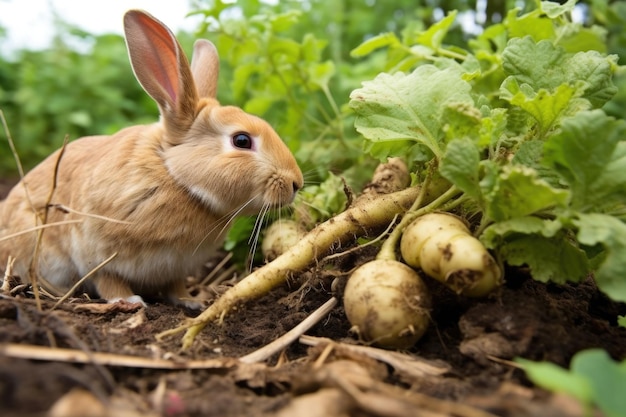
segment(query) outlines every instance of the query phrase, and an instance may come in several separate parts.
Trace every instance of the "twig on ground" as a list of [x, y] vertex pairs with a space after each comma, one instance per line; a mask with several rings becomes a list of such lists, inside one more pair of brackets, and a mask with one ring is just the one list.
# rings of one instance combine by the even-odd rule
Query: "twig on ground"
[[280, 337], [263, 347], [239, 359], [242, 363], [253, 363], [265, 360], [274, 354], [283, 350], [300, 337], [307, 331], [330, 313], [331, 310], [336, 306], [338, 302], [337, 298], [333, 297], [312, 313], [304, 320], [292, 329]]
[[51, 309], [51, 311], [57, 307], [64, 301], [72, 295], [76, 289], [95, 273], [107, 264], [117, 256], [117, 251], [115, 253], [95, 267], [73, 285], [55, 304]]
[[218, 276], [210, 282], [209, 288], [213, 288], [214, 289], [221, 284], [226, 281], [232, 280], [236, 280], [237, 274], [236, 275], [237, 269], [237, 265], [232, 265], [225, 270]]
[[12, 256], [8, 256], [7, 263], [3, 279], [3, 283], [0, 289], [1, 293], [9, 294], [14, 284], [14, 278], [12, 274], [12, 271], [15, 260]]
[[315, 346], [327, 344], [335, 347], [333, 348], [361, 354], [385, 363], [395, 369], [415, 377], [434, 376], [439, 376], [449, 372], [451, 368], [446, 364], [432, 362], [425, 359], [395, 351], [386, 350], [367, 346], [346, 344], [334, 341], [330, 339], [304, 335], [299, 338], [300, 343], [310, 346]]
[[[37, 236], [29, 269], [29, 275], [33, 289], [33, 293], [36, 301], [38, 310], [42, 310], [39, 292], [39, 283], [38, 268], [39, 252], [45, 228], [41, 228], [37, 230]], [[51, 188], [45, 202], [43, 214], [39, 215], [36, 207], [32, 207], [33, 211], [42, 224], [47, 225], [49, 205], [56, 190], [57, 186], [57, 182], [58, 172], [61, 160], [65, 152], [66, 146], [70, 137], [66, 135], [56, 160], [53, 175]], [[27, 185], [24, 181], [24, 188], [27, 189]]]
[[228, 261], [232, 258], [233, 254], [232, 252], [229, 252], [211, 271], [210, 273], [206, 275], [206, 277], [197, 285], [201, 286], [205, 286], [210, 283], [212, 282], [215, 277], [221, 270]]
[[86, 352], [74, 349], [54, 348], [31, 345], [8, 343], [10, 344], [0, 344], [0, 354], [14, 358], [74, 363], [94, 364], [132, 368], [167, 369], [222, 369], [235, 367], [238, 360], [231, 358], [224, 358], [200, 360], [180, 361], [123, 355], [99, 352]]

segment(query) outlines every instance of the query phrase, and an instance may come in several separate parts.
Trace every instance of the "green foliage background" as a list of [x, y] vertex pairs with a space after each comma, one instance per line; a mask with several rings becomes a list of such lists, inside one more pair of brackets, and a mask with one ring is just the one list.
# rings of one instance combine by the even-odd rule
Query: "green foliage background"
[[[432, 0], [417, 8], [412, 0], [383, 1], [377, 0], [333, 0], [283, 1], [271, 6], [257, 0], [242, 0], [230, 5], [217, 0], [192, 1], [194, 11], [206, 15], [206, 23], [193, 34], [178, 34], [183, 46], [189, 51], [194, 37], [207, 37], [216, 42], [222, 56], [219, 96], [223, 102], [238, 105], [269, 120], [297, 154], [310, 182], [315, 183], [327, 177], [328, 171], [341, 172], [357, 186], [373, 163], [362, 155], [362, 142], [353, 129], [353, 115], [347, 106], [349, 94], [364, 80], [371, 79], [392, 61], [384, 53], [372, 54], [364, 58], [351, 57], [350, 52], [365, 40], [382, 33], [392, 32], [402, 39], [428, 27], [452, 9], [461, 13], [476, 11], [476, 2], [459, 0], [442, 1]], [[72, 140], [85, 135], [112, 133], [127, 125], [153, 122], [157, 117], [157, 107], [142, 90], [132, 75], [122, 37], [115, 35], [93, 35], [60, 22], [52, 47], [43, 51], [22, 50], [8, 57], [0, 49], [0, 105], [23, 163], [28, 170], [61, 145], [66, 134]], [[610, 4], [605, 0], [593, 1], [593, 12], [587, 15], [587, 24], [598, 23], [607, 31], [607, 52], [626, 56], [626, 35], [623, 30], [626, 19], [626, 6], [620, 2]], [[508, 0], [486, 2], [488, 6], [477, 25], [488, 25], [503, 18], [518, 3]], [[0, 175], [15, 175], [16, 167], [3, 133], [0, 142]], [[607, 111], [621, 118], [626, 104], [626, 88], [620, 88], [620, 94], [605, 106]], [[446, 36], [446, 43], [466, 47], [467, 35], [456, 23]], [[77, 39], [89, 46], [85, 52], [72, 47]], [[357, 162], [361, 173], [348, 170]], [[524, 9], [534, 8], [534, 2], [526, 2]], [[625, 76], [615, 81], [626, 86]], [[0, 47], [4, 31], [0, 29]]]
[[[224, 103], [237, 105], [268, 120], [276, 129], [294, 152], [304, 172], [308, 186], [299, 196], [310, 209], [296, 213], [310, 221], [320, 221], [343, 209], [345, 202], [342, 180], [330, 173], [340, 174], [350, 187], [357, 189], [369, 178], [379, 158], [402, 151], [403, 142], [392, 150], [388, 142], [381, 145], [363, 139], [354, 128], [354, 111], [348, 105], [351, 92], [382, 72], [411, 71], [424, 60], [424, 45], [431, 45], [431, 54], [463, 54], [470, 48], [501, 51], [504, 46], [491, 43], [505, 37], [492, 36], [501, 21], [517, 22], [510, 16], [521, 15], [538, 7], [536, 2], [488, 1], [486, 10], [478, 10], [476, 1], [456, 0], [431, 0], [418, 7], [410, 0], [291, 0], [268, 4], [258, 0], [240, 0], [233, 3], [219, 0], [192, 1], [192, 13], [204, 15], [204, 22], [195, 33], [178, 33], [181, 44], [189, 52], [195, 38], [205, 37], [217, 44], [221, 58], [218, 98]], [[0, 108], [4, 114], [23, 165], [28, 170], [61, 145], [66, 134], [70, 140], [93, 134], [110, 134], [128, 125], [154, 122], [158, 116], [156, 106], [134, 79], [128, 60], [123, 37], [116, 35], [94, 35], [59, 21], [56, 36], [50, 49], [42, 51], [21, 50], [12, 56], [4, 56], [0, 47]], [[585, 20], [582, 40], [587, 48], [620, 55], [622, 66], [626, 55], [626, 5], [622, 2], [594, 1], [580, 4]], [[242, 258], [248, 253], [244, 243], [252, 233], [253, 221], [249, 219], [236, 222], [227, 242], [227, 249], [240, 248]], [[626, 73], [613, 78], [620, 92], [603, 107], [607, 113], [622, 118], [626, 105]], [[5, 138], [0, 133], [0, 175], [16, 176], [16, 165]], [[484, 91], [498, 91], [501, 73], [482, 81]], [[523, 37], [524, 23], [509, 23], [510, 29]], [[461, 26], [460, 21], [471, 22], [469, 31]], [[77, 51], [77, 42], [87, 47]], [[485, 29], [485, 36], [476, 36]], [[419, 152], [416, 147], [407, 152]]]

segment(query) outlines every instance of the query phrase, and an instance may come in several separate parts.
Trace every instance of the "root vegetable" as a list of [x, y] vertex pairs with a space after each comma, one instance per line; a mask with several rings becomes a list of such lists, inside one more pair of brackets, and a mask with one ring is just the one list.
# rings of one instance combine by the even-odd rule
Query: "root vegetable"
[[479, 297], [487, 295], [502, 284], [502, 275], [500, 267], [479, 240], [472, 236], [469, 230], [461, 220], [453, 215], [442, 213], [430, 213], [416, 219], [404, 230], [400, 246], [403, 259], [410, 265], [416, 268], [420, 268], [428, 275], [440, 281], [459, 294], [472, 297]]
[[397, 214], [405, 212], [415, 200], [420, 192], [420, 188], [412, 187], [396, 193], [369, 197], [361, 201], [342, 213], [317, 226], [287, 251], [271, 262], [256, 270], [219, 297], [216, 301], [197, 317], [189, 320], [178, 327], [164, 332], [156, 336], [161, 338], [187, 330], [183, 338], [183, 347], [188, 348], [194, 340], [195, 336], [208, 322], [219, 319], [239, 305], [264, 295], [285, 281], [290, 274], [303, 270], [315, 260], [327, 253], [331, 247], [356, 238], [374, 229], [388, 225]]
[[411, 180], [408, 168], [405, 162], [400, 158], [389, 158], [387, 162], [378, 166], [373, 174], [372, 181], [365, 186], [359, 198], [367, 197], [367, 195], [386, 194], [399, 191], [409, 186]]
[[[427, 289], [418, 274], [411, 268], [397, 261], [396, 256], [396, 246], [404, 228], [411, 223], [413, 216], [431, 212], [432, 207], [439, 207], [452, 199], [459, 192], [455, 187], [451, 187], [435, 199], [430, 198], [427, 192], [431, 187], [430, 177], [427, 178], [420, 193], [400, 222], [384, 242], [375, 260], [361, 266], [351, 274], [344, 292], [344, 307], [350, 322], [363, 339], [388, 348], [408, 348], [415, 344], [426, 330], [428, 323], [428, 312], [430, 305], [430, 296]], [[429, 202], [427, 206], [421, 207], [422, 202]], [[441, 182], [436, 187], [441, 187]]]
[[306, 234], [306, 230], [299, 225], [296, 221], [288, 219], [280, 219], [271, 224], [266, 230], [264, 238], [261, 246], [263, 255], [266, 260], [271, 261], [285, 252], [295, 245]]
[[363, 265], [353, 272], [347, 283], [344, 293], [344, 306], [346, 314], [350, 322], [363, 340], [370, 341], [384, 348], [407, 349], [414, 345], [427, 329], [429, 320], [430, 298], [426, 286], [416, 272], [404, 264], [394, 260], [384, 259], [378, 259]]

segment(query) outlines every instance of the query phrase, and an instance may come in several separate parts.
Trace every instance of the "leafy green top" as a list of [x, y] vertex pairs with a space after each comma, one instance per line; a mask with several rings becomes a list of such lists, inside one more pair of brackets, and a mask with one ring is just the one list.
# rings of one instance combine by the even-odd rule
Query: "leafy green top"
[[607, 116], [601, 108], [618, 91], [611, 80], [617, 68], [617, 58], [589, 46], [603, 45], [602, 32], [595, 31], [596, 42], [582, 42], [578, 51], [571, 40], [583, 35], [589, 40], [590, 32], [567, 19], [574, 2], [563, 4], [541, 2], [541, 9], [520, 16], [515, 12], [510, 13], [502, 24], [492, 26], [470, 43], [471, 51], [444, 47], [443, 40], [454, 18], [452, 14], [419, 35], [408, 37], [414, 44], [403, 44], [394, 34], [385, 34], [367, 41], [353, 52], [360, 57], [387, 47], [395, 65], [352, 93], [350, 105], [356, 114], [355, 126], [366, 140], [365, 148], [375, 157], [402, 156], [410, 158], [419, 169], [434, 164], [440, 174], [463, 192], [464, 207], [472, 213], [480, 213], [481, 223], [475, 233], [503, 260], [512, 265], [529, 265], [536, 279], [560, 281], [581, 279], [594, 271], [599, 287], [615, 300], [626, 301], [626, 167], [626, 121]]

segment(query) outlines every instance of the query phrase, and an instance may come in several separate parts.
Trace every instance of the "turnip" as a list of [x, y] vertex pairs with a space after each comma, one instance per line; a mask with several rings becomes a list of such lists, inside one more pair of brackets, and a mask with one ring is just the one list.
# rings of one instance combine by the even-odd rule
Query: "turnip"
[[271, 224], [266, 230], [264, 238], [261, 247], [263, 256], [266, 260], [271, 261], [285, 252], [295, 245], [306, 234], [306, 230], [296, 221], [289, 219], [279, 219]]
[[[425, 332], [428, 326], [431, 301], [427, 288], [417, 273], [406, 265], [396, 260], [396, 246], [402, 231], [415, 216], [427, 212], [449, 200], [459, 192], [453, 187], [429, 204], [419, 209], [422, 203], [427, 197], [425, 192], [421, 192], [414, 201], [412, 206], [384, 243], [375, 260], [362, 265], [353, 272], [346, 285], [343, 298], [345, 312], [354, 329], [362, 339], [386, 348], [407, 349], [414, 345]], [[422, 191], [429, 188], [430, 180], [428, 179], [423, 185]]]
[[361, 338], [386, 348], [407, 349], [414, 345], [427, 329], [429, 319], [430, 297], [425, 285], [416, 272], [406, 265], [395, 260], [385, 259], [377, 259], [363, 265], [353, 272], [349, 279], [345, 288], [343, 301], [346, 314], [350, 322]]
[[442, 213], [430, 213], [417, 218], [404, 230], [400, 246], [402, 256], [406, 263], [416, 268], [420, 268], [428, 275], [438, 280], [459, 294], [472, 297], [479, 297], [487, 295], [502, 284], [502, 273], [500, 267], [479, 240], [472, 236], [469, 230], [462, 220], [450, 214]]

